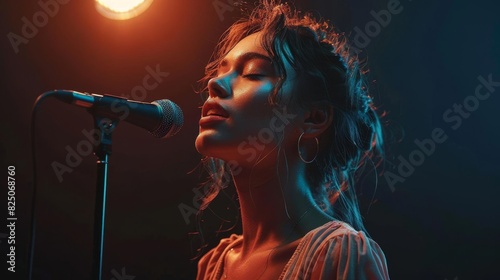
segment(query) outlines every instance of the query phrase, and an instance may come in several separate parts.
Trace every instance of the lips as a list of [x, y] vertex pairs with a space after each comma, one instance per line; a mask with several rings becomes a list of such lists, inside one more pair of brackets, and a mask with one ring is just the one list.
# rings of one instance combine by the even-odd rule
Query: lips
[[199, 122], [200, 126], [202, 126], [216, 123], [225, 121], [229, 116], [228, 112], [224, 109], [221, 105], [214, 101], [206, 101], [202, 108], [202, 116]]
[[225, 118], [229, 117], [229, 115], [225, 109], [219, 104], [214, 101], [206, 101], [202, 108], [202, 117], [216, 116], [220, 117]]
[[223, 114], [225, 113], [215, 109], [210, 109], [207, 113], [206, 116], [216, 116], [227, 117], [227, 114]]

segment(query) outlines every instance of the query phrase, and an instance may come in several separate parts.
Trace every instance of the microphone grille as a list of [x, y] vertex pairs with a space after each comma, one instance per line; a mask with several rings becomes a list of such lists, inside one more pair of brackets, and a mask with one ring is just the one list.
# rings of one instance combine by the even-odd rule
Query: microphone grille
[[162, 111], [162, 118], [161, 123], [157, 129], [151, 132], [155, 137], [162, 138], [166, 138], [170, 137], [174, 135], [182, 128], [184, 120], [182, 111], [178, 105], [167, 99], [159, 100], [152, 102], [153, 103], [159, 105]]

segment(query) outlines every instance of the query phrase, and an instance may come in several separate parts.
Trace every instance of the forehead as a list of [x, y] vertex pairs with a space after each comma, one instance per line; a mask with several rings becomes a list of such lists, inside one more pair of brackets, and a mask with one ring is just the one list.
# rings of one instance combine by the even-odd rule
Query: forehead
[[223, 59], [223, 62], [227, 62], [229, 60], [237, 60], [241, 58], [249, 58], [244, 56], [249, 53], [256, 53], [264, 56], [269, 58], [270, 62], [274, 60], [278, 60], [282, 62], [285, 69], [284, 69], [288, 77], [295, 76], [295, 71], [288, 60], [292, 57], [288, 44], [285, 44], [280, 47], [280, 50], [276, 50], [278, 53], [278, 57], [270, 57], [270, 54], [263, 48], [262, 43], [262, 32], [256, 32], [244, 38], [237, 43], [226, 55]]
[[239, 41], [229, 52], [225, 57], [227, 59], [236, 58], [241, 56], [245, 53], [250, 52], [258, 53], [264, 55], [268, 55], [266, 50], [262, 47], [261, 40], [262, 37], [260, 32], [257, 32], [246, 37]]

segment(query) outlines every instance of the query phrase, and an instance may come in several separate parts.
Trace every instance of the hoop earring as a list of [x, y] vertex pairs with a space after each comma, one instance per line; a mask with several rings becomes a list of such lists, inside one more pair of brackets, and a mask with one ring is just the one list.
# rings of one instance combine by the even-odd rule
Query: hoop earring
[[302, 134], [299, 136], [297, 144], [297, 148], [299, 157], [303, 162], [307, 164], [311, 163], [317, 158], [319, 151], [319, 142], [317, 138], [315, 136], [314, 138], [316, 142], [317, 150], [315, 155], [312, 160], [308, 161], [304, 159], [300, 150], [300, 142], [304, 133], [303, 131]]

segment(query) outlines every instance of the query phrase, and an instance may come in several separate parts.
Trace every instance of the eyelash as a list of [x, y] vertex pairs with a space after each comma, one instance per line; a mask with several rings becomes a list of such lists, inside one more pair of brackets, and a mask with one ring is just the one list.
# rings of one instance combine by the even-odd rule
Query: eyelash
[[265, 76], [266, 75], [260, 74], [246, 74], [241, 77], [246, 78], [247, 78], [251, 80], [258, 80]]

